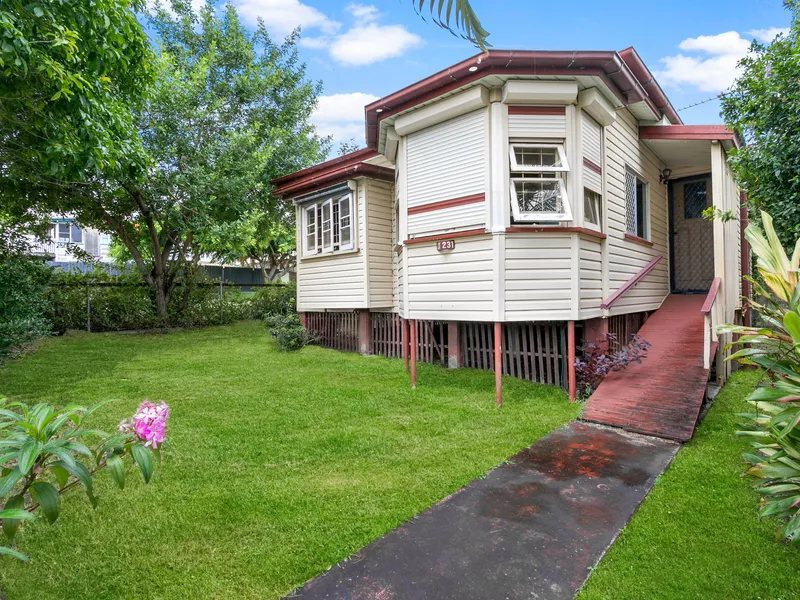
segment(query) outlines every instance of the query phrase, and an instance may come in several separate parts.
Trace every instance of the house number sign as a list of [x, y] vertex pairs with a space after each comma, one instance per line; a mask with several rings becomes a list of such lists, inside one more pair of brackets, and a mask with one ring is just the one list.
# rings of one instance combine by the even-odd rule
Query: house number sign
[[447, 240], [441, 240], [437, 242], [437, 250], [440, 252], [453, 250], [455, 247], [455, 240], [451, 239]]

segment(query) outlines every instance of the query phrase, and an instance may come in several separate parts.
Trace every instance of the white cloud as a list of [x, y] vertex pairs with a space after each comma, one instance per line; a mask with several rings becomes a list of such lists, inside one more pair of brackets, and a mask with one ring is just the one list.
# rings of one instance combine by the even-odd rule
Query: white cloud
[[311, 115], [311, 119], [321, 136], [331, 135], [336, 143], [349, 141], [352, 137], [357, 143], [364, 144], [364, 107], [368, 104], [375, 101], [379, 97], [370, 94], [358, 92], [320, 96], [317, 107]]
[[774, 27], [772, 28], [752, 30], [747, 32], [750, 35], [761, 42], [768, 43], [772, 42], [780, 34], [787, 36], [790, 32], [790, 28], [785, 28]]
[[[685, 52], [662, 58], [663, 69], [654, 74], [662, 84], [675, 87], [690, 86], [704, 92], [721, 92], [732, 86], [740, 71], [738, 63], [748, 52], [751, 42], [735, 30], [715, 35], [704, 35], [683, 40], [678, 47]], [[779, 28], [749, 31], [748, 35], [760, 40], [768, 39], [770, 42], [778, 32], [785, 31]]]
[[244, 20], [255, 23], [260, 16], [270, 31], [280, 35], [286, 35], [298, 27], [305, 29], [318, 29], [326, 35], [331, 35], [340, 29], [341, 24], [331, 19], [314, 7], [304, 4], [298, 0], [234, 0], [234, 4]]
[[300, 44], [305, 47], [315, 49], [327, 49], [331, 57], [337, 62], [346, 66], [362, 66], [403, 55], [408, 50], [421, 44], [423, 40], [417, 35], [410, 32], [402, 25], [381, 25], [377, 23], [380, 13], [374, 5], [351, 4], [346, 7], [356, 22], [349, 29], [341, 34], [301, 39]]

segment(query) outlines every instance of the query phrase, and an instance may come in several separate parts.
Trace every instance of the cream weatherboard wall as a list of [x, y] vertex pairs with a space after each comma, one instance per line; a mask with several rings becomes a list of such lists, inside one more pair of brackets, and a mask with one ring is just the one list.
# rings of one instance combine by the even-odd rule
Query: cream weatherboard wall
[[[605, 229], [607, 249], [606, 290], [610, 295], [657, 256], [664, 257], [657, 266], [635, 287], [627, 292], [610, 310], [611, 315], [654, 310], [660, 307], [670, 290], [669, 269], [667, 187], [659, 182], [659, 177], [664, 165], [644, 143], [638, 139], [638, 122], [626, 108], [617, 112], [616, 122], [605, 128], [605, 147], [603, 168], [606, 184], [606, 225]], [[650, 246], [642, 242], [626, 239], [626, 203], [625, 176], [627, 167], [632, 169], [648, 183], [648, 226]]]
[[455, 249], [445, 253], [437, 251], [436, 243], [425, 242], [407, 245], [404, 250], [407, 254], [407, 270], [404, 283], [407, 296], [406, 317], [416, 319], [433, 319], [467, 321], [493, 321], [494, 301], [496, 294], [493, 282], [493, 243], [491, 234], [458, 238]]
[[[327, 309], [343, 309], [368, 308], [368, 301], [366, 291], [366, 267], [365, 254], [362, 250], [366, 242], [365, 228], [366, 188], [364, 178], [358, 180], [358, 188], [354, 195], [357, 206], [355, 213], [357, 219], [358, 245], [354, 250], [310, 257], [301, 256], [297, 265], [297, 303], [299, 312], [308, 312], [323, 311]], [[302, 243], [305, 224], [301, 220], [302, 211], [298, 208], [297, 215], [298, 223], [302, 224], [298, 231], [298, 247], [303, 248]]]
[[393, 305], [393, 204], [393, 185], [388, 182], [366, 179], [364, 185], [366, 192], [366, 232], [367, 244], [365, 250], [367, 261], [367, 272], [369, 303], [370, 308], [392, 309]]
[[[356, 222], [358, 245], [353, 250], [309, 257], [300, 256], [297, 267], [297, 293], [298, 311], [307, 312], [372, 308], [377, 309], [392, 309], [394, 301], [393, 248], [392, 236], [393, 188], [391, 183], [361, 177], [357, 179], [356, 204]], [[301, 226], [298, 232], [298, 247], [302, 247], [303, 227], [300, 209], [296, 215]]]
[[573, 278], [573, 233], [518, 233], [505, 235], [504, 303], [505, 321], [567, 320], [572, 318]]
[[[486, 193], [486, 143], [487, 109], [479, 109], [407, 135], [405, 140], [406, 188], [405, 206], [413, 212], [427, 205]], [[427, 235], [441, 231], [471, 229], [485, 224], [485, 205], [482, 201], [457, 206], [408, 214], [407, 229], [408, 236]]]

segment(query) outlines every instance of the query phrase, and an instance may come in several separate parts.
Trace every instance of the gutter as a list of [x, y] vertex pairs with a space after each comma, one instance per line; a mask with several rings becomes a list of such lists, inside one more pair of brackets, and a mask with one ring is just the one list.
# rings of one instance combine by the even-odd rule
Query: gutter
[[[377, 150], [379, 138], [380, 121], [414, 106], [490, 75], [577, 75], [600, 77], [624, 106], [644, 100], [656, 114], [666, 114], [671, 122], [681, 123], [680, 119], [647, 69], [639, 70], [650, 89], [646, 89], [624, 58], [614, 51], [533, 51], [491, 50], [486, 53], [476, 55], [366, 106], [365, 113], [367, 146]], [[637, 62], [631, 58], [631, 62], [635, 67]], [[630, 49], [629, 55], [636, 53]]]

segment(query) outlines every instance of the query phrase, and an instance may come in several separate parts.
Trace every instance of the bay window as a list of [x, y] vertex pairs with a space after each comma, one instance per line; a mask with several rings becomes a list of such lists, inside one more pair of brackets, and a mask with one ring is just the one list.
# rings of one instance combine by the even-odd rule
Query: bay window
[[569, 167], [566, 158], [563, 144], [525, 143], [510, 143], [511, 200], [512, 214], [515, 222], [560, 222], [573, 220], [567, 194], [565, 182]]
[[354, 245], [353, 240], [352, 193], [348, 191], [343, 194], [339, 193], [304, 205], [302, 209], [305, 245], [303, 254], [307, 256], [353, 249]]

